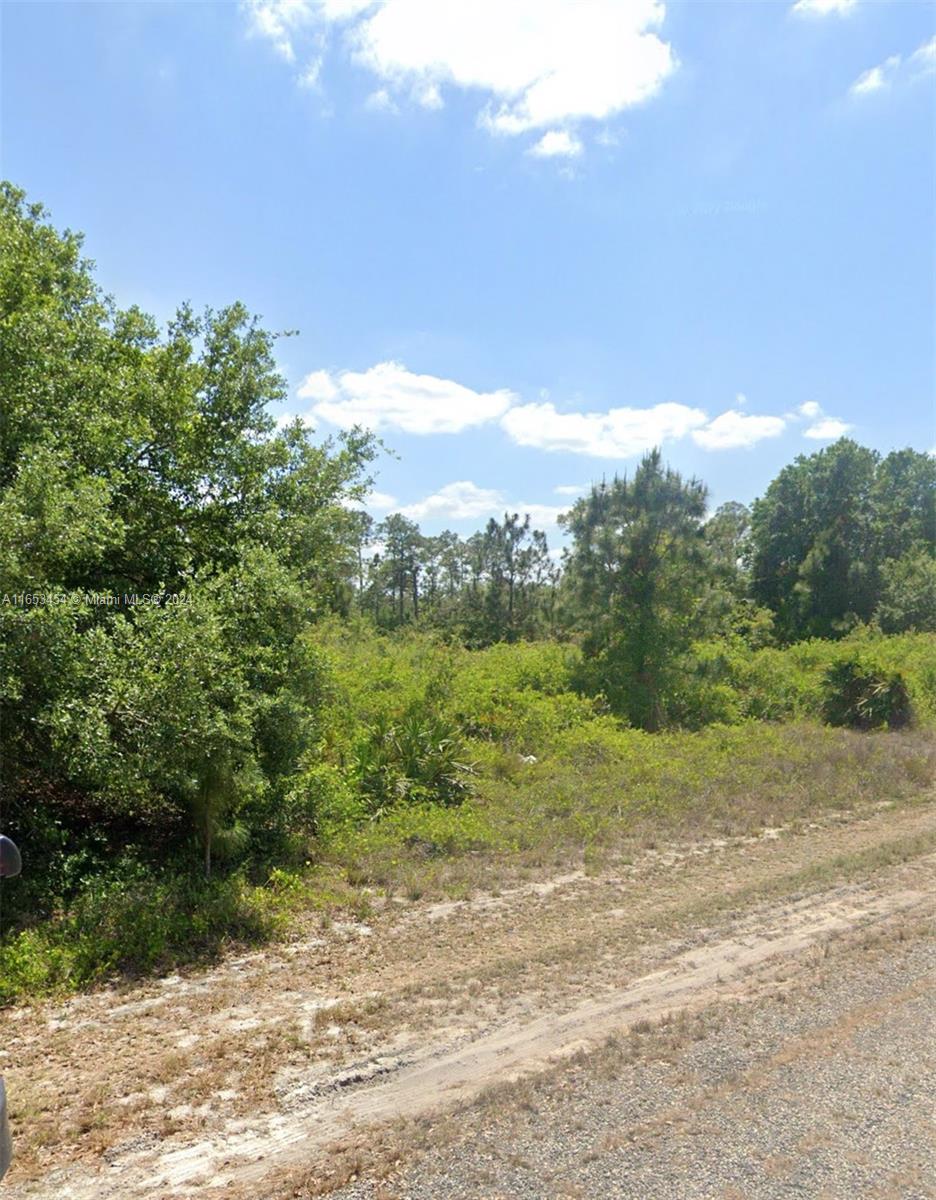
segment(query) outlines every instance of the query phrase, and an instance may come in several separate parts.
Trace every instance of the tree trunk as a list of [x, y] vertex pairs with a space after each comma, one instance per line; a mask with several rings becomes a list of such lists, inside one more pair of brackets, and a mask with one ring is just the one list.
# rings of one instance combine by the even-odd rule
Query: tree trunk
[[204, 806], [203, 840], [204, 844], [204, 862], [205, 878], [210, 880], [211, 872], [211, 842], [212, 836], [210, 807], [207, 794], [203, 796]]

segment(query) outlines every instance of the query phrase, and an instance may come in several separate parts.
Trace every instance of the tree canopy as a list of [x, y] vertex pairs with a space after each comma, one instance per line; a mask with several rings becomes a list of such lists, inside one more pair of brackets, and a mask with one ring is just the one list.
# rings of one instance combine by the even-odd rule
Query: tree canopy
[[567, 567], [577, 626], [583, 631], [583, 647], [593, 664], [596, 684], [615, 709], [643, 728], [658, 729], [663, 721], [663, 694], [668, 674], [679, 655], [687, 649], [697, 629], [698, 600], [708, 559], [703, 532], [707, 490], [699, 480], [684, 481], [679, 474], [665, 467], [658, 449], [645, 456], [632, 478], [622, 477], [596, 487], [576, 503], [565, 522], [573, 540]]
[[202, 841], [222, 826], [233, 830], [240, 810], [267, 813], [257, 821], [273, 823], [285, 782], [315, 742], [316, 663], [303, 634], [312, 618], [348, 603], [353, 577], [353, 519], [346, 503], [364, 494], [375, 443], [361, 431], [316, 444], [299, 423], [278, 432], [268, 408], [285, 393], [274, 359], [274, 340], [240, 304], [200, 315], [183, 306], [163, 333], [138, 309], [121, 310], [97, 288], [77, 235], [54, 231], [42, 210], [8, 185], [0, 191], [0, 515], [2, 766], [9, 818], [37, 845], [92, 809], [112, 820], [183, 822], [196, 808]]
[[777, 627], [784, 640], [839, 636], [859, 621], [872, 620], [882, 599], [883, 580], [894, 572], [887, 565], [908, 556], [936, 555], [936, 458], [909, 449], [894, 452], [884, 457], [845, 438], [811, 456], [800, 456], [777, 476], [753, 507], [751, 527], [751, 593], [756, 600], [776, 613]]

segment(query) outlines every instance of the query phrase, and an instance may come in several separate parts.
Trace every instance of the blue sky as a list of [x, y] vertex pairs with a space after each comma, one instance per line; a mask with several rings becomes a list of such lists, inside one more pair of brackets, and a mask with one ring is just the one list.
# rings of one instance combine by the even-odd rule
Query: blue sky
[[373, 513], [401, 507], [431, 531], [447, 526], [467, 532], [503, 508], [527, 507], [547, 528], [580, 485], [633, 467], [644, 448], [660, 442], [670, 463], [709, 482], [713, 502], [753, 499], [783, 464], [846, 431], [877, 449], [936, 445], [936, 236], [936, 14], [929, 3], [853, 0], [658, 3], [646, 0], [266, 0], [249, 3], [6, 3], [2, 4], [2, 173], [49, 207], [56, 223], [84, 231], [102, 283], [122, 304], [137, 303], [164, 319], [182, 299], [215, 306], [240, 298], [272, 328], [301, 331], [278, 347], [292, 393], [284, 411], [304, 415], [324, 435], [357, 419], [373, 426], [399, 457], [382, 460]]

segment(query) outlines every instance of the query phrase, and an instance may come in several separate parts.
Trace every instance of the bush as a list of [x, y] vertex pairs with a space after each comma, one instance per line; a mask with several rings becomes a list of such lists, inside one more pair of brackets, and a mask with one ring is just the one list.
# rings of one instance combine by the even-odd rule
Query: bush
[[779, 649], [769, 647], [754, 651], [735, 637], [694, 645], [681, 690], [671, 699], [669, 712], [672, 722], [695, 729], [705, 724], [755, 720], [824, 719], [829, 692], [827, 673], [844, 658], [860, 656], [868, 670], [883, 677], [901, 676], [915, 720], [927, 725], [936, 721], [936, 637], [921, 632], [886, 637], [873, 627], [861, 626], [841, 642], [814, 639]]
[[864, 730], [887, 728], [895, 729], [908, 727], [912, 720], [912, 710], [906, 682], [898, 672], [884, 672], [865, 657], [855, 653], [832, 664], [825, 672], [824, 683], [823, 718], [828, 724]]
[[541, 754], [549, 750], [559, 734], [593, 719], [599, 706], [594, 700], [576, 693], [573, 680], [582, 656], [576, 647], [554, 643], [521, 643], [512, 645], [501, 644], [463, 655], [454, 674], [449, 710], [467, 736], [497, 743], [516, 752]]
[[299, 834], [321, 835], [329, 828], [362, 818], [367, 811], [351, 780], [334, 763], [318, 762], [298, 775], [287, 792], [284, 805], [286, 821], [290, 829]]
[[443, 643], [436, 635], [407, 630], [392, 637], [379, 634], [364, 622], [343, 625], [333, 622], [320, 625], [317, 637], [327, 657], [335, 689], [326, 741], [337, 762], [354, 758], [362, 736], [382, 721], [397, 726], [413, 708], [431, 711], [456, 726], [462, 737], [497, 743], [519, 753], [545, 753], [560, 732], [592, 720], [600, 705], [574, 691], [573, 677], [582, 656], [576, 647], [553, 642], [499, 644], [475, 652]]
[[66, 909], [44, 923], [24, 930], [0, 943], [0, 1005], [25, 995], [66, 993], [118, 973], [153, 971], [218, 952], [226, 945], [262, 942], [276, 930], [280, 916], [274, 895], [265, 889], [250, 886], [240, 874], [206, 882], [187, 871], [171, 870], [158, 877], [143, 863], [126, 859], [105, 874], [92, 878]]
[[357, 746], [356, 775], [359, 788], [371, 815], [378, 815], [390, 809], [398, 802], [439, 804], [449, 806], [461, 802], [470, 791], [469, 777], [474, 773], [473, 765], [468, 762], [460, 732], [455, 724], [419, 707], [410, 710], [396, 724], [382, 719]]

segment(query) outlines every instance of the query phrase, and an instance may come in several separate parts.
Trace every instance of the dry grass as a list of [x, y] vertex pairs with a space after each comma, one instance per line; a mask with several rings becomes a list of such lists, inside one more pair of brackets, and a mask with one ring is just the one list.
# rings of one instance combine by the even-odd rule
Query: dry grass
[[662, 844], [754, 836], [766, 827], [802, 827], [835, 811], [851, 814], [886, 804], [913, 804], [932, 790], [936, 776], [936, 740], [928, 730], [866, 735], [801, 722], [780, 727], [762, 724], [662, 735], [625, 731], [596, 738], [586, 729], [568, 737], [560, 750], [508, 780], [482, 779], [480, 794], [455, 810], [404, 811], [374, 826], [344, 835], [326, 852], [352, 885], [411, 899], [456, 899], [482, 891], [489, 893], [574, 866], [596, 875]]
[[[662, 1062], [678, 1068], [687, 1049], [738, 1021], [750, 1003], [740, 999], [721, 1002], [696, 1013], [681, 1012], [655, 1022], [640, 1021], [594, 1050], [580, 1051], [552, 1070], [489, 1087], [467, 1105], [429, 1119], [393, 1122], [354, 1141], [329, 1148], [325, 1170], [286, 1173], [266, 1195], [269, 1200], [300, 1200], [325, 1195], [360, 1177], [382, 1181], [377, 1195], [401, 1200], [406, 1191], [393, 1181], [403, 1164], [409, 1166], [431, 1151], [450, 1150], [493, 1126], [501, 1130], [503, 1144], [509, 1147], [511, 1127], [518, 1121], [527, 1126], [597, 1080], [621, 1080], [634, 1065]], [[713, 1086], [698, 1088], [689, 1105], [679, 1103], [659, 1109], [651, 1118], [629, 1128], [624, 1135], [607, 1135], [582, 1157], [583, 1163], [623, 1147], [649, 1147], [676, 1132], [703, 1134], [707, 1109], [721, 1100], [767, 1087], [774, 1072], [794, 1064], [837, 1053], [860, 1029], [871, 1027], [895, 1007], [926, 994], [933, 981], [922, 979], [898, 993], [855, 1008], [837, 1021], [785, 1044], [751, 1068]], [[846, 966], [854, 970], [856, 957], [869, 969], [897, 943], [931, 939], [936, 929], [932, 918], [901, 915], [881, 926], [834, 939], [823, 956], [803, 956], [795, 972], [778, 969], [758, 994], [758, 1000], [782, 1004], [811, 995]], [[823, 1135], [814, 1133], [802, 1139], [797, 1150], [805, 1154], [823, 1144]], [[782, 1174], [786, 1166], [782, 1155], [763, 1163], [766, 1173]], [[524, 1166], [509, 1149], [504, 1149], [504, 1162]], [[693, 1084], [693, 1073], [684, 1071], [677, 1079]], [[897, 1197], [889, 1181], [880, 1195]]]
[[[894, 879], [936, 845], [929, 812], [907, 809], [845, 822], [832, 813], [808, 833], [729, 843], [697, 854], [664, 845], [608, 877], [587, 878], [543, 895], [532, 889], [503, 894], [497, 907], [470, 906], [437, 922], [427, 920], [427, 906], [391, 906], [377, 913], [366, 938], [338, 923], [305, 954], [287, 957], [288, 971], [276, 970], [275, 954], [252, 961], [249, 974], [220, 972], [215, 986], [182, 990], [166, 1010], [127, 996], [139, 1014], [86, 1032], [67, 1026], [48, 1032], [38, 1011], [32, 1056], [16, 1051], [22, 1068], [10, 1079], [21, 1175], [41, 1173], [50, 1161], [93, 1161], [132, 1138], [184, 1136], [197, 1129], [212, 1130], [248, 1108], [278, 1111], [277, 1080], [325, 1076], [380, 1053], [401, 1034], [416, 1045], [449, 1037], [451, 1025], [480, 1029], [495, 1019], [523, 1019], [550, 1004], [557, 1009], [657, 966], [695, 928], [727, 923], [771, 897], [789, 897], [885, 871]], [[390, 1171], [408, 1146], [434, 1145], [466, 1128], [463, 1114], [393, 1127], [375, 1140], [371, 1133], [344, 1142], [309, 1195], [323, 1193], [356, 1173]], [[657, 1028], [639, 1024], [615, 1051], [623, 1057], [650, 1053], [678, 1057], [681, 1046], [705, 1035], [704, 1025], [688, 1020]], [[499, 1096], [497, 1088], [487, 1098], [491, 1112], [535, 1111], [544, 1097], [533, 1079]], [[868, 936], [868, 952], [917, 935], [912, 928], [893, 923]], [[836, 969], [842, 948], [834, 942], [805, 957], [802, 970]], [[581, 1071], [614, 1071], [614, 1046], [581, 1062]], [[801, 967], [773, 985], [777, 1003], [790, 1002]], [[299, 1021], [291, 996], [328, 1000]], [[91, 1017], [104, 998], [89, 997], [73, 1003]], [[174, 1043], [189, 1031], [198, 1031], [198, 1042], [182, 1051]], [[235, 1028], [246, 1010], [261, 1023], [255, 1030]], [[62, 1097], [60, 1079], [73, 1080], [69, 1095]], [[32, 1027], [27, 1020], [16, 1024], [18, 1037]], [[243, 1003], [249, 977], [250, 1005]]]

